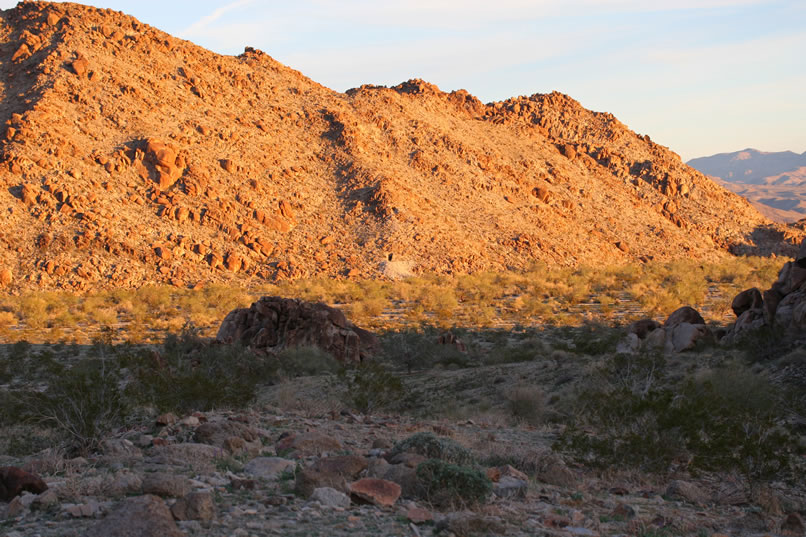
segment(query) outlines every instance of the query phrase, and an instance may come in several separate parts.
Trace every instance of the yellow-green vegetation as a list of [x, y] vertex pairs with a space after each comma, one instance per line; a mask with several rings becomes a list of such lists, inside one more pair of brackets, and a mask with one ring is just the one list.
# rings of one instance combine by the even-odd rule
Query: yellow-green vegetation
[[158, 342], [190, 323], [206, 336], [212, 336], [227, 313], [237, 307], [245, 307], [262, 295], [276, 295], [325, 302], [344, 309], [349, 318], [361, 326], [375, 330], [392, 330], [430, 325], [435, 327], [496, 328], [545, 325], [578, 325], [586, 321], [625, 323], [641, 317], [661, 318], [683, 305], [695, 306], [709, 321], [730, 320], [730, 300], [741, 290], [755, 286], [766, 289], [774, 281], [782, 262], [778, 259], [751, 257], [730, 257], [717, 262], [682, 261], [601, 267], [551, 268], [540, 264], [527, 271], [448, 276], [424, 275], [399, 281], [314, 279], [246, 287], [211, 285], [198, 290], [151, 285], [137, 289], [98, 291], [80, 295], [55, 292], [36, 292], [0, 298], [0, 336], [4, 341], [58, 342], [90, 342], [102, 325], [112, 328], [114, 342]]

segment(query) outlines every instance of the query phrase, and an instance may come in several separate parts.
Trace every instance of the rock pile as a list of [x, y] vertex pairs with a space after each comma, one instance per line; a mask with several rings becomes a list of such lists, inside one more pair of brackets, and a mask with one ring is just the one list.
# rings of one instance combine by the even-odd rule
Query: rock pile
[[732, 303], [732, 308], [737, 317], [736, 321], [728, 330], [723, 340], [727, 342], [739, 341], [745, 334], [766, 326], [779, 329], [786, 334], [806, 331], [806, 240], [804, 240], [794, 261], [786, 262], [780, 271], [777, 279], [770, 288], [762, 293], [756, 288], [747, 289], [735, 297]]
[[685, 306], [673, 312], [662, 325], [651, 319], [639, 320], [628, 326], [626, 337], [618, 344], [618, 351], [629, 353], [652, 349], [669, 353], [692, 350], [700, 340], [715, 339], [724, 344], [736, 343], [748, 334], [765, 327], [773, 327], [785, 335], [806, 331], [806, 238], [802, 243], [794, 261], [785, 263], [771, 288], [763, 292], [754, 287], [743, 291], [734, 297], [731, 307], [737, 319], [729, 328], [711, 332], [701, 315], [691, 307]]
[[321, 303], [310, 303], [295, 299], [276, 297], [263, 297], [248, 308], [236, 309], [227, 315], [217, 333], [216, 340], [221, 343], [238, 343], [256, 350], [275, 353], [287, 348], [306, 346], [315, 346], [327, 352], [343, 363], [359, 362], [368, 356], [377, 343], [375, 335], [349, 322], [341, 311]]
[[711, 332], [700, 314], [690, 306], [684, 306], [672, 313], [662, 325], [651, 319], [645, 319], [632, 323], [627, 329], [627, 334], [624, 340], [619, 343], [617, 351], [630, 353], [645, 350], [654, 350], [668, 353], [686, 351], [694, 348], [699, 341], [712, 336]]

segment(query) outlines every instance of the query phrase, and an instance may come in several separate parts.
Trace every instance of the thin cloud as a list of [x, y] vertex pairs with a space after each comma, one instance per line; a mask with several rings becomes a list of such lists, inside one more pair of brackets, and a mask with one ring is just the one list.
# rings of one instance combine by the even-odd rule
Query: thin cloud
[[218, 8], [208, 15], [201, 18], [183, 30], [179, 32], [179, 36], [184, 38], [195, 34], [206, 29], [214, 22], [229, 12], [245, 6], [254, 2], [256, 0], [238, 0]]

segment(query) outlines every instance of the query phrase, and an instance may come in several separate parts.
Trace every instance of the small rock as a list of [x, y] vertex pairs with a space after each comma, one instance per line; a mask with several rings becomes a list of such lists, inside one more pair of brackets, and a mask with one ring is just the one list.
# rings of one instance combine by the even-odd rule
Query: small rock
[[143, 481], [142, 489], [145, 494], [151, 494], [159, 496], [180, 497], [184, 496], [189, 493], [190, 485], [188, 479], [180, 475], [164, 473], [152, 473], [146, 475]]
[[709, 500], [708, 495], [697, 486], [688, 482], [680, 480], [674, 480], [668, 485], [665, 495], [673, 499], [678, 499], [695, 504], [706, 504]]
[[493, 487], [493, 491], [496, 496], [503, 498], [524, 498], [529, 487], [527, 481], [510, 476], [502, 476], [497, 483], [494, 483]]
[[619, 518], [623, 520], [628, 520], [634, 518], [636, 514], [635, 509], [628, 505], [623, 503], [619, 503], [616, 507], [611, 513], [611, 516], [615, 518]]
[[174, 414], [169, 412], [162, 414], [156, 418], [156, 424], [162, 426], [173, 425], [178, 421], [178, 417]]
[[[793, 512], [788, 514], [781, 524], [781, 531], [784, 535], [794, 537], [801, 537], [806, 535], [806, 525], [801, 515], [797, 512]], [[805, 240], [803, 244], [806, 244]]]
[[328, 487], [315, 488], [309, 499], [311, 501], [318, 501], [323, 507], [336, 508], [348, 508], [350, 505], [350, 498], [345, 494], [335, 489]]
[[215, 516], [215, 507], [212, 494], [209, 492], [193, 492], [178, 500], [170, 509], [175, 519], [181, 521], [195, 520], [208, 521], [212, 520]]
[[258, 457], [248, 462], [244, 467], [244, 472], [253, 476], [269, 480], [278, 480], [285, 472], [293, 471], [296, 467], [296, 463], [290, 460], [278, 457]]
[[54, 490], [50, 489], [42, 493], [37, 496], [32, 505], [32, 509], [46, 509], [57, 504], [59, 500], [58, 494]]
[[127, 498], [114, 511], [85, 533], [85, 537], [185, 537], [185, 534], [178, 529], [169, 509], [161, 498], [151, 495]]
[[415, 524], [420, 524], [434, 520], [433, 514], [427, 509], [415, 506], [410, 508], [406, 511], [406, 515], [407, 519]]
[[393, 482], [375, 478], [364, 478], [350, 484], [350, 492], [352, 496], [369, 503], [382, 507], [388, 507], [394, 505], [401, 493], [401, 487], [397, 484]]
[[332, 436], [316, 432], [305, 432], [307, 433], [293, 434], [279, 440], [275, 445], [276, 452], [280, 454], [288, 452], [292, 452], [300, 456], [306, 456], [321, 455], [326, 452], [337, 451], [342, 449], [341, 443]]

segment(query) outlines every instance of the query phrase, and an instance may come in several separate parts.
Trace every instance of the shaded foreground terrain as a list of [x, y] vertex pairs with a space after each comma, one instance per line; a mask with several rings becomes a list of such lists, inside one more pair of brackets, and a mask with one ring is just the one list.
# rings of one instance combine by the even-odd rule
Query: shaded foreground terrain
[[68, 3], [25, 2], [0, 14], [0, 210], [5, 221], [0, 238], [0, 284], [14, 290], [39, 288], [81, 290], [167, 283], [182, 287], [211, 282], [258, 282], [321, 276], [365, 277], [466, 273], [484, 270], [526, 269], [537, 261], [563, 266], [687, 258], [714, 259], [726, 253], [791, 253], [803, 231], [774, 226], [743, 200], [681, 162], [676, 154], [627, 128], [610, 114], [588, 111], [572, 98], [555, 92], [485, 104], [463, 90], [447, 93], [419, 79], [392, 87], [363, 86], [342, 94], [323, 87], [253, 48], [236, 57], [221, 56], [156, 30], [124, 14]]
[[[379, 338], [372, 358], [360, 364], [343, 364], [315, 347], [296, 347], [269, 354], [212, 341], [189, 326], [157, 344], [113, 343], [127, 338], [111, 327], [92, 332], [93, 343], [18, 343], [2, 345], [0, 465], [18, 466], [44, 477], [47, 487], [0, 504], [8, 535], [128, 535], [207, 535], [802, 535], [806, 493], [803, 486], [805, 442], [806, 360], [802, 335], [778, 333], [773, 327], [748, 333], [728, 346], [704, 339], [686, 353], [618, 352], [627, 321], [650, 314], [661, 322], [682, 296], [701, 297], [697, 307], [722, 303], [709, 283], [720, 283], [731, 296], [745, 286], [769, 287], [777, 274], [769, 260], [746, 260], [735, 265], [710, 267], [699, 284], [693, 267], [672, 266], [643, 276], [670, 284], [661, 304], [635, 301], [646, 310], [614, 317], [599, 307], [573, 314], [571, 304], [552, 303], [551, 322], [479, 328], [472, 316], [502, 298], [466, 295], [449, 316], [382, 316], [356, 308], [358, 325], [374, 326]], [[607, 275], [628, 276], [614, 267], [613, 272], [564, 274], [563, 282], [585, 277], [583, 287], [608, 293]], [[541, 282], [534, 274], [498, 274], [497, 286], [512, 290], [526, 281]], [[408, 280], [370, 298], [423, 289], [434, 295], [425, 282]], [[713, 331], [724, 325], [724, 315], [706, 315]], [[402, 307], [413, 312], [425, 304], [413, 299]], [[471, 287], [482, 289], [485, 277], [477, 276]], [[472, 280], [454, 281], [456, 293]], [[298, 294], [316, 284], [299, 282]], [[540, 284], [551, 288], [551, 275]]]

